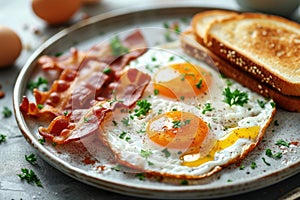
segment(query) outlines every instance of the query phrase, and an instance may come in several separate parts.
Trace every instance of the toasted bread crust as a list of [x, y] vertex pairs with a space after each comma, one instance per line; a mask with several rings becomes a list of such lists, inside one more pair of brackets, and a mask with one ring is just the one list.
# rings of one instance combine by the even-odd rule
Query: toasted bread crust
[[276, 103], [280, 107], [288, 111], [300, 112], [300, 97], [291, 96], [285, 95], [276, 90], [264, 83], [262, 83], [258, 80], [250, 76], [246, 73], [239, 69], [233, 66], [212, 52], [195, 41], [195, 35], [189, 30], [181, 34], [181, 44], [184, 51], [188, 54], [195, 58], [205, 62], [212, 66], [216, 66], [220, 71], [222, 73], [226, 76], [233, 79], [257, 93], [267, 98], [272, 98]]
[[238, 14], [237, 12], [224, 10], [208, 10], [196, 14], [193, 18], [191, 22], [191, 26], [194, 33], [197, 33], [195, 34], [197, 41], [201, 44], [205, 44], [204, 37], [204, 36], [210, 25], [212, 23], [217, 20], [219, 20], [231, 17]]
[[[298, 74], [300, 74], [299, 66], [300, 60], [300, 25], [296, 23], [280, 17], [261, 14], [245, 13], [244, 14], [238, 15], [219, 21], [213, 22], [207, 31], [206, 38], [206, 46], [216, 54], [247, 73], [256, 78], [262, 83], [265, 83], [286, 95], [300, 96], [300, 80]], [[259, 35], [256, 41], [248, 35], [244, 36], [238, 36], [239, 40], [239, 44], [233, 44], [234, 42], [218, 37], [212, 30], [218, 26], [223, 27], [231, 23], [235, 25], [245, 22], [250, 19], [263, 21], [255, 22], [252, 29], [246, 30], [253, 35], [254, 32]], [[286, 28], [279, 29], [277, 25], [271, 24], [272, 22], [276, 23], [280, 22], [290, 27]], [[230, 38], [236, 39], [236, 32], [229, 32]], [[266, 27], [261, 26], [261, 22], [265, 23], [270, 22], [270, 24]], [[284, 33], [286, 37], [281, 38]], [[262, 60], [267, 60], [267, 62], [260, 61]], [[245, 48], [247, 52], [244, 51]]]

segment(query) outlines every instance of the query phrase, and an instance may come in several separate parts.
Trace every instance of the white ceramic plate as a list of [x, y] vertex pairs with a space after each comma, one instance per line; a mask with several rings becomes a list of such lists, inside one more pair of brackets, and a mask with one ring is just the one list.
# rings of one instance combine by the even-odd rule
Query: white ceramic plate
[[[273, 184], [300, 172], [300, 145], [292, 145], [288, 148], [275, 145], [276, 141], [280, 139], [290, 142], [300, 141], [300, 113], [291, 113], [283, 111], [279, 109], [275, 116], [276, 123], [272, 123], [266, 133], [263, 141], [241, 164], [246, 167], [241, 171], [238, 166], [233, 165], [210, 177], [202, 180], [199, 184], [193, 185], [175, 185], [149, 180], [140, 180], [132, 174], [119, 172], [112, 170], [107, 173], [102, 173], [99, 167], [112, 162], [113, 156], [109, 150], [97, 144], [97, 140], [94, 140], [94, 147], [87, 150], [81, 145], [76, 143], [72, 143], [63, 147], [54, 147], [50, 144], [41, 145], [37, 140], [41, 138], [37, 132], [39, 122], [34, 119], [24, 119], [19, 109], [19, 105], [23, 95], [30, 95], [26, 87], [29, 81], [34, 78], [41, 72], [36, 67], [37, 58], [45, 54], [53, 54], [59, 52], [67, 52], [69, 48], [75, 44], [80, 49], [85, 49], [111, 35], [112, 34], [132, 29], [136, 27], [145, 27], [144, 31], [153, 29], [148, 27], [156, 27], [163, 31], [163, 22], [169, 22], [180, 21], [184, 24], [183, 19], [190, 18], [196, 13], [207, 8], [193, 6], [185, 7], [181, 5], [169, 5], [171, 4], [153, 7], [132, 9], [131, 11], [120, 11], [112, 12], [91, 18], [75, 25], [58, 33], [43, 44], [31, 57], [25, 65], [19, 75], [15, 85], [13, 98], [16, 117], [19, 126], [22, 131], [25, 138], [39, 153], [44, 159], [59, 170], [72, 177], [78, 180], [97, 187], [108, 190], [128, 195], [152, 198], [174, 198], [187, 199], [196, 198], [201, 199], [215, 197], [222, 197], [253, 190]], [[269, 148], [275, 152], [283, 152], [282, 159], [277, 160], [269, 158], [265, 155], [265, 150]], [[148, 42], [154, 44], [158, 41], [162, 42], [165, 37], [146, 33], [145, 35]], [[97, 155], [98, 161], [94, 164], [84, 164], [83, 160], [91, 153]], [[257, 164], [257, 168], [252, 170], [251, 166], [252, 161]], [[262, 160], [263, 156], [271, 165], [266, 165]]]

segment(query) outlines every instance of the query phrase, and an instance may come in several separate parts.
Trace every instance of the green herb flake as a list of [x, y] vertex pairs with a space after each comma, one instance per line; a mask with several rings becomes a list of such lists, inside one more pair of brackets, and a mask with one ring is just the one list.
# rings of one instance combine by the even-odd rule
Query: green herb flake
[[140, 179], [138, 180], [145, 180], [145, 174], [141, 173], [137, 173], [136, 176], [138, 178]]
[[169, 25], [167, 22], [164, 22], [163, 25], [164, 28], [169, 29], [170, 26]]
[[281, 140], [276, 141], [275, 145], [282, 146], [284, 146], [289, 147], [290, 145], [290, 143], [283, 140], [283, 139], [279, 139]]
[[182, 122], [181, 120], [176, 121], [172, 121], [173, 125], [172, 127], [175, 128], [182, 128], [180, 127], [187, 125], [188, 123], [189, 125], [191, 120], [189, 119], [186, 120]]
[[7, 118], [11, 117], [12, 113], [12, 112], [9, 108], [5, 106], [3, 109], [2, 113], [5, 118]]
[[37, 108], [40, 109], [44, 108], [44, 105], [43, 104], [39, 104], [38, 103]]
[[252, 168], [250, 169], [254, 169], [257, 168], [257, 165], [254, 161], [252, 162], [250, 167]]
[[116, 171], [121, 171], [121, 167], [122, 169], [121, 165], [117, 165], [111, 168], [112, 169]]
[[173, 61], [175, 58], [176, 57], [173, 56], [169, 57], [169, 61]]
[[257, 104], [258, 103], [260, 107], [264, 109], [267, 102], [259, 100], [257, 100]]
[[233, 84], [232, 80], [228, 79], [225, 80], [227, 86], [229, 87], [233, 85]]
[[167, 158], [171, 156], [171, 154], [168, 150], [167, 148], [164, 149], [160, 152], [164, 153], [165, 157], [167, 157]]
[[35, 183], [37, 186], [42, 187], [43, 187], [40, 180], [37, 176], [34, 171], [26, 169], [27, 168], [22, 168], [21, 171], [23, 173], [17, 174], [22, 181], [24, 180], [28, 182], [26, 183]]
[[1, 134], [0, 135], [0, 145], [1, 143], [6, 141], [6, 137], [8, 136]]
[[141, 152], [140, 153], [142, 157], [147, 159], [149, 157], [153, 154], [150, 150], [146, 151], [146, 150], [141, 149]]
[[270, 102], [271, 107], [273, 108], [277, 105], [276, 104], [275, 102]]
[[58, 52], [54, 54], [55, 57], [59, 57], [63, 55], [63, 52]]
[[52, 146], [54, 147], [58, 144], [56, 142], [52, 142]]
[[153, 164], [155, 163], [153, 163], [149, 161], [148, 160], [148, 165], [151, 166], [155, 165]]
[[110, 67], [106, 67], [103, 71], [104, 74], [108, 74], [112, 72], [112, 69]]
[[125, 126], [129, 126], [130, 125], [129, 122], [129, 117], [124, 117], [121, 121]]
[[139, 117], [143, 115], [143, 116], [147, 115], [147, 114], [151, 109], [151, 102], [150, 104], [147, 100], [143, 99], [138, 101], [137, 102], [137, 106], [139, 106], [139, 109], [136, 109], [134, 110], [135, 112], [134, 116]]
[[164, 34], [165, 40], [168, 42], [172, 42], [173, 40], [171, 36], [171, 33], [168, 31], [167, 30]]
[[214, 109], [211, 105], [211, 103], [206, 103], [204, 109], [202, 110], [202, 114], [204, 114], [209, 111], [212, 111]]
[[159, 93], [159, 90], [158, 89], [154, 89], [154, 94], [156, 97]]
[[228, 86], [223, 92], [223, 94], [225, 98], [223, 101], [228, 104], [229, 104], [230, 107], [234, 105], [237, 105], [242, 106], [247, 103], [248, 103], [248, 94], [244, 92], [239, 91], [241, 90], [236, 89], [233, 91], [232, 92]]
[[128, 133], [123, 131], [119, 136], [120, 139], [124, 139], [127, 134]]
[[114, 126], [117, 126], [118, 124], [114, 119], [112, 122]]
[[113, 56], [118, 57], [122, 55], [123, 54], [129, 53], [129, 49], [124, 46], [123, 45], [120, 40], [118, 36], [115, 36], [115, 37], [111, 39], [110, 44], [110, 46]]
[[186, 97], [182, 96], [180, 98], [183, 102], [185, 98]]
[[158, 60], [156, 58], [156, 57], [153, 56], [151, 59], [153, 62]]
[[27, 88], [31, 90], [32, 91], [34, 90], [32, 89], [39, 88], [41, 85], [48, 84], [48, 80], [42, 77], [40, 77], [36, 80], [38, 81], [30, 81], [28, 85], [27, 84]]
[[68, 111], [64, 111], [63, 115], [64, 113], [64, 116], [66, 116], [70, 113]]
[[232, 182], [232, 180], [230, 179], [228, 179], [227, 182]]
[[84, 117], [84, 122], [87, 123], [89, 122], [89, 118], [88, 117]]
[[45, 141], [45, 138], [41, 138], [43, 139], [38, 139], [38, 141], [40, 144], [44, 145]]
[[278, 152], [274, 154], [272, 152], [270, 149], [266, 149], [266, 154], [267, 156], [276, 160], [280, 159], [282, 157], [282, 153], [280, 152]]
[[130, 137], [126, 137], [125, 140], [127, 142], [131, 140], [131, 138]]
[[272, 165], [271, 164], [267, 162], [265, 158], [263, 156], [262, 158], [263, 162], [268, 166]]
[[30, 164], [35, 165], [37, 164], [36, 160], [37, 161], [36, 155], [33, 153], [32, 153], [28, 155], [25, 155], [26, 162], [27, 160]]
[[187, 180], [181, 180], [180, 183], [180, 185], [188, 185], [189, 184]]
[[199, 90], [202, 86], [203, 79], [201, 77], [200, 79], [196, 85], [196, 86]]
[[245, 168], [245, 166], [244, 165], [240, 165], [239, 169], [242, 170], [246, 169]]

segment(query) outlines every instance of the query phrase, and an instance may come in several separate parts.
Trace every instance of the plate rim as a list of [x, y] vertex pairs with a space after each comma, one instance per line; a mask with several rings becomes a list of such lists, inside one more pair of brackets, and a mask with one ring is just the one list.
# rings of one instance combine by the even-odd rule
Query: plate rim
[[[197, 188], [197, 185], [181, 186], [174, 187], [171, 189], [154, 189], [122, 184], [91, 175], [81, 169], [75, 167], [54, 155], [41, 144], [36, 139], [33, 133], [30, 132], [19, 109], [19, 105], [23, 94], [20, 94], [24, 88], [23, 81], [27, 82], [29, 77], [25, 76], [32, 73], [33, 69], [32, 65], [41, 54], [52, 44], [66, 36], [69, 33], [85, 27], [97, 22], [124, 15], [133, 15], [135, 14], [153, 10], [176, 9], [187, 9], [191, 8], [208, 9], [214, 9], [235, 10], [226, 8], [206, 5], [201, 5], [194, 3], [172, 3], [169, 2], [165, 3], [160, 3], [144, 6], [134, 6], [130, 8], [113, 10], [100, 14], [79, 22], [69, 27], [65, 28], [52, 36], [33, 52], [19, 73], [16, 80], [13, 90], [13, 105], [15, 117], [18, 125], [24, 137], [29, 144], [34, 147], [38, 154], [49, 164], [65, 174], [81, 182], [103, 189], [122, 194], [139, 197], [150, 198], [172, 198], [177, 197], [189, 199], [192, 198], [225, 197], [252, 191], [258, 189], [274, 184], [300, 172], [300, 162], [296, 162], [283, 169], [278, 170], [247, 182], [235, 184], [236, 183], [231, 183], [213, 188], [206, 189], [204, 188]], [[222, 192], [225, 188], [231, 190], [230, 194]], [[243, 185], [248, 188], [240, 189], [235, 187]], [[266, 176], [270, 180], [264, 184], [261, 182], [265, 182]], [[292, 168], [296, 169], [290, 172]], [[277, 176], [273, 177], [275, 173]], [[214, 194], [212, 197], [212, 191]]]

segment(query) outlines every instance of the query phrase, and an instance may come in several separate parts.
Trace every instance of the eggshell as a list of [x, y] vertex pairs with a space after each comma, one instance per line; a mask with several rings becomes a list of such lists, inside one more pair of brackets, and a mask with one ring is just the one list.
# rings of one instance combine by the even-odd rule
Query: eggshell
[[39, 17], [45, 21], [50, 24], [55, 24], [53, 25], [62, 24], [68, 22], [76, 12], [77, 12], [81, 5], [81, 0], [32, 0], [32, 8], [35, 14]]
[[7, 27], [3, 26], [0, 25], [0, 68], [6, 67], [12, 65], [16, 59], [17, 59], [21, 52], [22, 48], [22, 44], [20, 39], [18, 35], [11, 29]]

